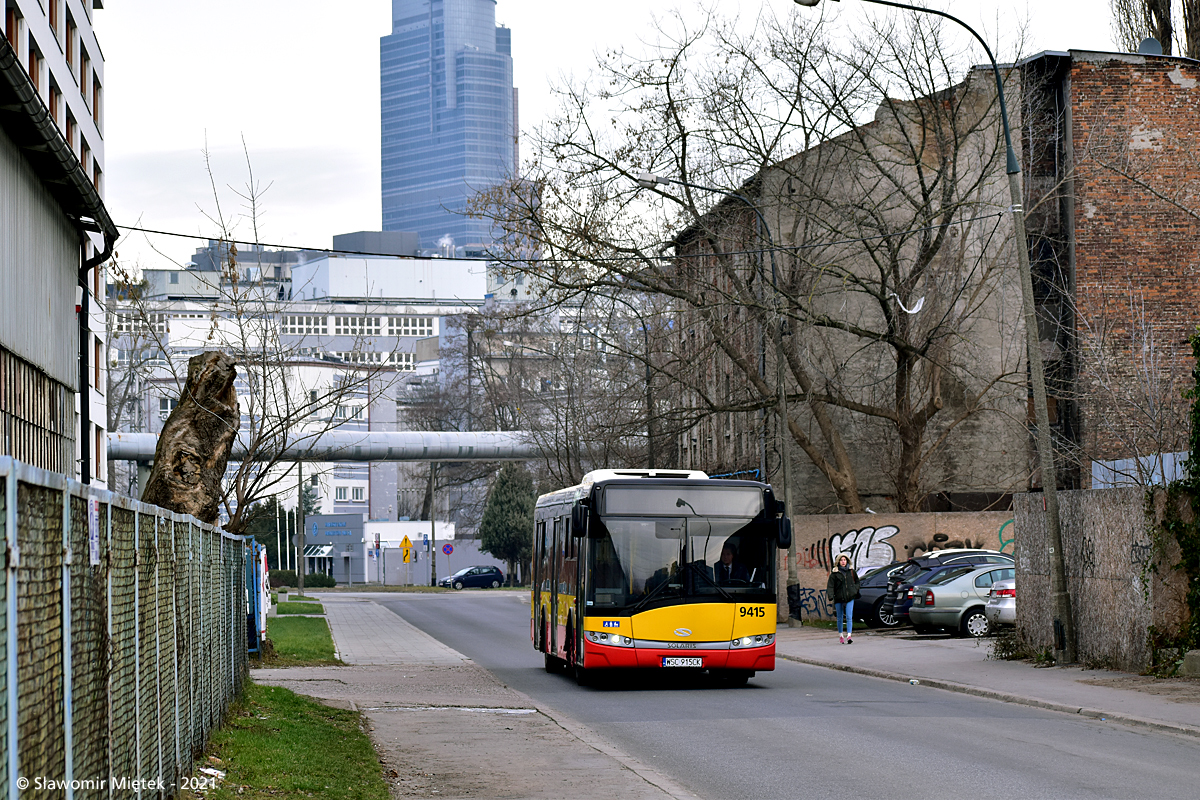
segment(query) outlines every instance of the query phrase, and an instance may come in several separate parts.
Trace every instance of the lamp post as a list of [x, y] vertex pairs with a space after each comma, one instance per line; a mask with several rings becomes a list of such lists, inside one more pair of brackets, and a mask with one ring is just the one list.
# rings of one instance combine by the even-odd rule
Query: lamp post
[[[1036, 424], [1036, 436], [1051, 550], [1051, 588], [1055, 612], [1055, 649], [1060, 663], [1073, 663], [1076, 658], [1076, 645], [1070, 596], [1067, 588], [1057, 492], [1057, 477], [1050, 433], [1044, 368], [1037, 323], [1023, 207], [1020, 165], [1013, 147], [1002, 79], [997, 63], [986, 41], [967, 23], [945, 12], [887, 0], [860, 0], [867, 3], [934, 15], [950, 20], [968, 31], [983, 47], [991, 65], [995, 80], [1006, 147], [1007, 169], [1011, 207], [1013, 215], [1022, 292], [1022, 303]], [[813, 8], [821, 0], [793, 0], [799, 5]]]
[[[785, 383], [783, 336], [784, 319], [781, 307], [774, 242], [766, 219], [756, 204], [743, 195], [714, 187], [705, 186], [673, 178], [658, 176], [648, 173], [641, 173], [636, 182], [644, 188], [652, 188], [659, 184], [671, 184], [724, 195], [747, 205], [754, 213], [768, 244], [773, 294], [773, 303], [776, 320], [773, 333], [776, 352], [776, 401], [779, 411], [780, 450], [784, 501], [787, 512], [791, 514], [794, 507], [792, 493], [790, 449], [790, 418], [788, 410]], [[789, 601], [796, 590], [792, 588], [798, 586], [798, 574], [796, 564], [796, 544], [794, 536], [788, 550], [788, 578]], [[788, 626], [794, 625], [791, 606], [789, 602]]]

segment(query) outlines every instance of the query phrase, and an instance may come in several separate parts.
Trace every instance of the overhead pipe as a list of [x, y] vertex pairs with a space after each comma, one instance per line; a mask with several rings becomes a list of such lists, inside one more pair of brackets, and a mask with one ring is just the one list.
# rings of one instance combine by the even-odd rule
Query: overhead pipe
[[[450, 432], [403, 431], [399, 432], [329, 431], [317, 434], [289, 436], [281, 450], [262, 443], [251, 452], [249, 431], [240, 431], [232, 445], [229, 460], [238, 461], [251, 460], [255, 461], [336, 462], [482, 461], [529, 460], [539, 457], [540, 450], [527, 431]], [[109, 460], [147, 462], [153, 460], [158, 440], [158, 434], [144, 433], [110, 432], [107, 437]]]

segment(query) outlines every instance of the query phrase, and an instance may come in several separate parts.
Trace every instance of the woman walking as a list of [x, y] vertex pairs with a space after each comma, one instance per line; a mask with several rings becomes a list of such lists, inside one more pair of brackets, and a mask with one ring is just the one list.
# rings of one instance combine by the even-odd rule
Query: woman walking
[[831, 572], [827, 585], [827, 598], [834, 603], [840, 642], [844, 644], [852, 644], [853, 612], [854, 600], [859, 596], [859, 581], [857, 575], [851, 566], [849, 557], [844, 553], [837, 557], [835, 566]]

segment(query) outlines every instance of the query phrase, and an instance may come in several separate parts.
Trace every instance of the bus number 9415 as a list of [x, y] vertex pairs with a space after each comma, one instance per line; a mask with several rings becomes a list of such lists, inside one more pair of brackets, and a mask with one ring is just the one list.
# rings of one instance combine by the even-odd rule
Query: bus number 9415
[[739, 609], [739, 616], [744, 617], [766, 617], [766, 611], [763, 606], [741, 606]]

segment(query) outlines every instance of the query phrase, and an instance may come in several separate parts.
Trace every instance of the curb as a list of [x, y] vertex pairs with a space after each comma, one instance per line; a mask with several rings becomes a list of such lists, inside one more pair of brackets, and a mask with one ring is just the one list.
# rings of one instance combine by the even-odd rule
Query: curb
[[1145, 728], [1161, 732], [1185, 735], [1200, 739], [1200, 728], [1184, 724], [1143, 718], [1061, 703], [986, 689], [966, 684], [920, 676], [904, 675], [883, 670], [848, 665], [800, 656], [782, 654], [777, 651], [776, 656], [789, 661], [903, 683], [919, 679], [920, 685], [1015, 704]]

